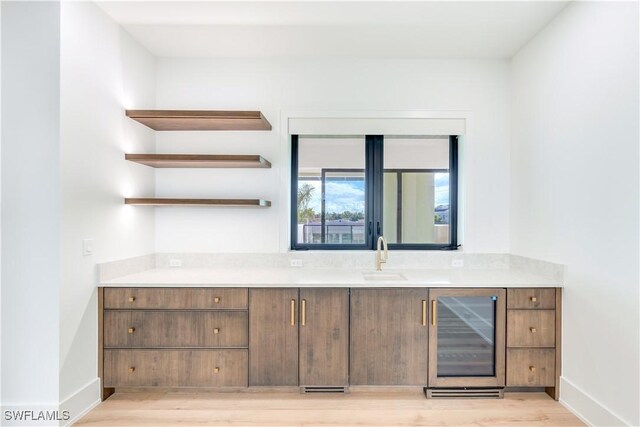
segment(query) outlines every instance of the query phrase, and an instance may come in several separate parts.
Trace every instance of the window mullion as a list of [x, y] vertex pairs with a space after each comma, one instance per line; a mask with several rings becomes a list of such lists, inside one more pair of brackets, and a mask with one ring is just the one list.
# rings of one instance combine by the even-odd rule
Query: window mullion
[[376, 248], [377, 239], [383, 234], [383, 169], [384, 171], [383, 164], [383, 136], [381, 135], [370, 136], [372, 141], [373, 159], [373, 180], [372, 184], [373, 188], [373, 202], [372, 206], [373, 214], [373, 230], [372, 249]]
[[457, 249], [457, 221], [458, 181], [458, 136], [452, 136], [449, 137], [449, 193], [449, 204], [450, 216], [449, 220], [450, 234], [450, 241], [451, 249]]
[[367, 248], [372, 249], [374, 248], [374, 227], [375, 215], [373, 207], [375, 190], [374, 185], [374, 141], [372, 136], [365, 136], [365, 149], [366, 153], [365, 166], [365, 178], [366, 204], [365, 211], [366, 221], [366, 230], [367, 236], [365, 241]]
[[298, 181], [298, 135], [291, 135], [291, 185], [290, 183], [291, 190], [290, 200], [291, 205], [290, 230], [290, 246], [293, 250], [297, 245], [298, 222], [297, 207]]

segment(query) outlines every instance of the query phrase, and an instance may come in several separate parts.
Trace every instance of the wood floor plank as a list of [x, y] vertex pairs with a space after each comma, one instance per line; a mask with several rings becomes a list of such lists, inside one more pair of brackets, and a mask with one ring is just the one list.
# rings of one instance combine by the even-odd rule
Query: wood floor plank
[[176, 425], [187, 426], [212, 425], [239, 426], [353, 426], [357, 425], [384, 426], [497, 426], [582, 426], [581, 421], [562, 406], [544, 393], [506, 393], [504, 399], [475, 400], [471, 399], [426, 399], [420, 393], [379, 393], [360, 392], [343, 395], [310, 395], [272, 392], [258, 393], [230, 393], [169, 391], [165, 392], [143, 391], [134, 393], [118, 392], [90, 412], [74, 425], [81, 426], [162, 426]]

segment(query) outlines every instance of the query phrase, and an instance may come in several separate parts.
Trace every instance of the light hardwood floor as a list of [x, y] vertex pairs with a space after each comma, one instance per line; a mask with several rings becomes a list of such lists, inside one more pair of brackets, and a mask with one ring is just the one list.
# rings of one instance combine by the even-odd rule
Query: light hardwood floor
[[361, 425], [388, 426], [400, 425], [405, 426], [577, 426], [584, 424], [564, 407], [543, 393], [506, 393], [504, 399], [473, 400], [469, 399], [426, 399], [421, 393], [383, 393], [359, 392], [343, 395], [283, 393], [265, 392], [245, 393], [181, 392], [157, 392], [116, 393], [85, 416], [75, 426], [163, 426], [174, 425], [187, 426], [210, 425], [248, 426], [263, 425], [271, 426], [332, 425], [338, 426]]

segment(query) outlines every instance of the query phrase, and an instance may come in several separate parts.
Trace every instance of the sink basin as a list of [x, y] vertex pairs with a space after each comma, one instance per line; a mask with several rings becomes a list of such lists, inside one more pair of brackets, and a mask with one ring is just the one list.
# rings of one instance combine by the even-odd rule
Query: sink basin
[[388, 272], [390, 273], [384, 272], [368, 272], [363, 274], [364, 280], [369, 281], [402, 281], [407, 280], [402, 274], [398, 273]]

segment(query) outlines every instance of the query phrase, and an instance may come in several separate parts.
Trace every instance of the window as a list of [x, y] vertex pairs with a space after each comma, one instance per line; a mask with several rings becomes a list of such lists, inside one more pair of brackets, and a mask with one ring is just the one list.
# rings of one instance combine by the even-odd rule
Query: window
[[450, 238], [449, 149], [449, 138], [385, 138], [384, 143], [383, 213], [384, 235], [389, 243], [424, 244], [450, 244]]
[[305, 137], [292, 135], [291, 249], [374, 249], [378, 236], [385, 235], [391, 249], [455, 249], [457, 245], [456, 230], [457, 208], [457, 137], [389, 137], [377, 136], [355, 137]]
[[365, 137], [347, 138], [294, 138], [297, 164], [295, 175], [297, 181], [295, 199], [293, 205], [295, 216], [292, 220], [295, 226], [292, 232], [295, 236], [291, 247], [298, 248], [316, 246], [352, 246], [361, 249], [366, 248], [367, 238], [365, 231], [365, 222], [367, 218], [366, 197], [365, 161], [366, 151]]

